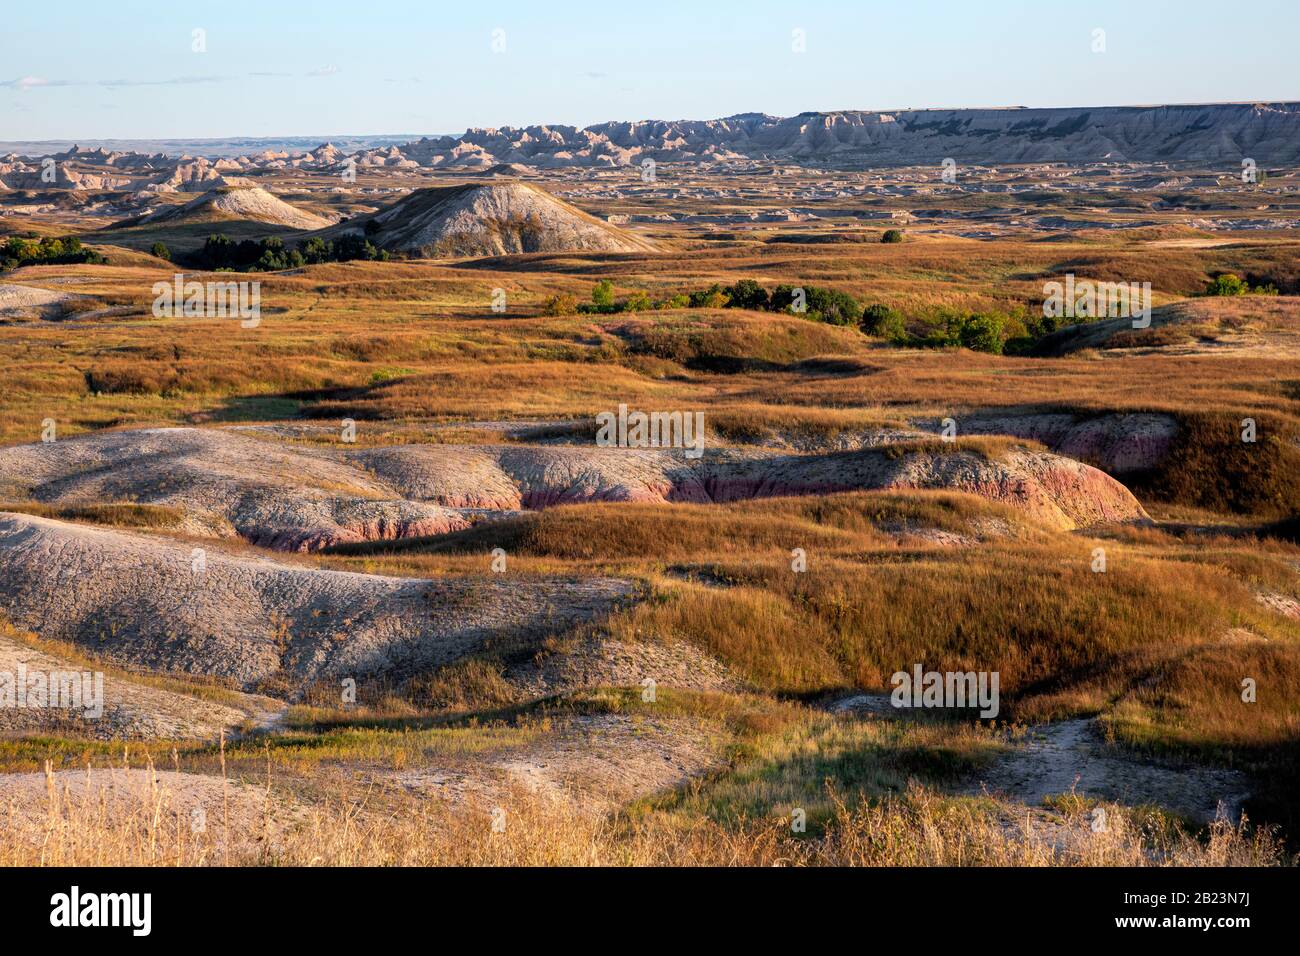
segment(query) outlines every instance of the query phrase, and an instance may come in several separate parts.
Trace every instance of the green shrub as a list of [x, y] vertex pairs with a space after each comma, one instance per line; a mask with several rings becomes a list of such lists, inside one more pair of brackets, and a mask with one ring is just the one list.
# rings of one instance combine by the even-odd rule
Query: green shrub
[[300, 248], [306, 263], [311, 264], [319, 264], [329, 261], [332, 257], [332, 250], [329, 243], [318, 237], [309, 238]]
[[[772, 311], [789, 313], [794, 314], [796, 287], [786, 284], [781, 284], [776, 287], [771, 294], [769, 301], [769, 307]], [[806, 292], [804, 298], [806, 304]]]
[[994, 313], [982, 313], [969, 316], [960, 328], [959, 341], [962, 347], [976, 351], [994, 354], [1002, 354], [1005, 338], [1004, 328], [1005, 324], [1003, 316]]
[[896, 229], [888, 229], [883, 234], [880, 241], [887, 244], [900, 243], [903, 241], [903, 231]]
[[741, 279], [726, 290], [730, 307], [757, 310], [766, 310], [769, 305], [769, 294], [765, 288], [753, 279]]
[[940, 348], [959, 347], [1001, 355], [1007, 338], [1008, 317], [999, 313], [963, 314], [950, 312], [941, 315], [937, 323], [932, 326], [920, 343], [926, 346]]
[[82, 263], [101, 264], [107, 262], [106, 258], [98, 253], [83, 247], [79, 239], [72, 237], [63, 238], [26, 236], [11, 236], [0, 245], [0, 262], [6, 270], [29, 264], [65, 264]]
[[603, 279], [596, 283], [592, 290], [591, 297], [592, 304], [601, 310], [611, 310], [614, 305], [614, 288], [612, 282], [607, 279]]
[[654, 304], [646, 292], [637, 292], [628, 298], [623, 304], [621, 311], [632, 312], [641, 312], [653, 310]]
[[170, 261], [171, 257], [171, 252], [165, 244], [160, 241], [154, 243], [150, 250], [150, 254], [157, 258]]
[[727, 293], [720, 284], [714, 283], [710, 288], [690, 293], [689, 300], [690, 308], [722, 308], [727, 306], [730, 300]]
[[843, 292], [822, 287], [805, 287], [809, 318], [835, 325], [845, 326], [858, 324], [862, 311], [861, 306], [853, 297]]
[[1207, 285], [1205, 292], [1206, 296], [1238, 296], [1247, 294], [1249, 290], [1248, 284], [1234, 273], [1223, 273], [1213, 278]]
[[907, 332], [903, 316], [894, 309], [879, 303], [873, 303], [864, 309], [860, 324], [861, 329], [865, 334], [895, 342], [901, 342], [907, 340]]

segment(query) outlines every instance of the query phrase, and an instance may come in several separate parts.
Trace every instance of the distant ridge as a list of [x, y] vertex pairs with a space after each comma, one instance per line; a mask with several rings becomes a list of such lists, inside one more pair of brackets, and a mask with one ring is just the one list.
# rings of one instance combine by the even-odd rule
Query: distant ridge
[[[1238, 103], [1046, 108], [1011, 106], [997, 108], [809, 111], [785, 118], [750, 111], [712, 120], [651, 120], [606, 122], [582, 128], [560, 125], [471, 129], [462, 134], [403, 141], [400, 136], [328, 137], [335, 148], [330, 159], [349, 154], [363, 167], [415, 164], [421, 167], [483, 171], [505, 163], [528, 167], [623, 166], [651, 157], [659, 161], [720, 161], [749, 159], [852, 166], [938, 164], [944, 157], [971, 164], [1014, 163], [1170, 162], [1234, 166], [1249, 157], [1262, 166], [1300, 162], [1300, 102], [1242, 102]], [[182, 140], [186, 153], [251, 157], [272, 153], [297, 155], [313, 165], [312, 150], [323, 138]], [[105, 141], [120, 149], [168, 149], [175, 141]], [[22, 145], [50, 149], [59, 144], [0, 143], [0, 152], [33, 153]]]

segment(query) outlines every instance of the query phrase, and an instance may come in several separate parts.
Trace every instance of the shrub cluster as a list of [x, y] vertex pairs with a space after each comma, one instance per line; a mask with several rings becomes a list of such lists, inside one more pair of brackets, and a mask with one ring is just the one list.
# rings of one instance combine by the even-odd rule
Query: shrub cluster
[[331, 241], [313, 237], [293, 248], [287, 247], [281, 238], [274, 237], [236, 242], [224, 234], [213, 234], [208, 237], [202, 248], [188, 257], [188, 264], [200, 269], [256, 272], [261, 271], [275, 271], [300, 267], [304, 265], [356, 260], [387, 260], [390, 256], [386, 251], [378, 249], [368, 240], [358, 235], [345, 235]]
[[996, 310], [972, 313], [943, 309], [929, 315], [914, 318], [910, 326], [899, 311], [882, 304], [871, 304], [864, 309], [861, 324], [863, 333], [903, 346], [937, 348], [962, 348], [994, 354], [1028, 352], [1039, 339], [1057, 330], [1060, 321], [1023, 306], [1007, 311]]
[[62, 264], [79, 263], [102, 264], [108, 261], [104, 256], [83, 246], [77, 237], [61, 237], [11, 236], [0, 247], [0, 271], [6, 271], [30, 264]]
[[1232, 273], [1224, 273], [1214, 277], [1207, 285], [1204, 294], [1208, 296], [1239, 296], [1251, 294], [1256, 295], [1269, 295], [1274, 296], [1280, 294], [1277, 286], [1270, 283], [1256, 286], [1252, 288], [1247, 281]]
[[815, 286], [779, 285], [769, 290], [753, 279], [742, 279], [727, 287], [717, 283], [705, 288], [654, 300], [646, 292], [637, 292], [619, 301], [612, 282], [605, 278], [594, 285], [589, 302], [580, 302], [570, 295], [552, 295], [542, 308], [546, 315], [605, 314], [688, 308], [737, 308], [794, 315], [833, 325], [858, 327], [864, 334], [897, 344], [918, 347], [961, 347], [994, 354], [1027, 350], [1037, 339], [1056, 329], [1056, 320], [1030, 314], [1024, 309], [1014, 313], [988, 312], [972, 314], [945, 312], [922, 321], [922, 330], [914, 335], [900, 311], [876, 302], [863, 308], [851, 295], [838, 290]]
[[862, 317], [861, 307], [853, 297], [841, 291], [821, 287], [781, 285], [770, 291], [754, 280], [744, 279], [726, 287], [718, 283], [706, 288], [655, 299], [643, 291], [636, 292], [621, 301], [616, 299], [612, 281], [600, 280], [592, 289], [590, 302], [579, 303], [572, 296], [562, 295], [552, 296], [544, 305], [545, 314], [556, 315], [579, 313], [590, 314], [611, 314], [685, 308], [739, 308], [799, 315], [810, 320], [845, 326], [858, 325]]

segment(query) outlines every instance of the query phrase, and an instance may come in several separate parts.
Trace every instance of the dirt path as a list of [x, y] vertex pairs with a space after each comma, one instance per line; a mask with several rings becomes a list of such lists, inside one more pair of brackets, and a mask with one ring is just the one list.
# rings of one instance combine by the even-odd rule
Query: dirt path
[[[1155, 805], [1200, 822], [1211, 822], [1221, 811], [1235, 821], [1252, 789], [1246, 776], [1235, 771], [1209, 767], [1164, 765], [1109, 745], [1099, 730], [1096, 719], [1075, 719], [1033, 726], [1011, 743], [1012, 749], [955, 792], [960, 795], [992, 795], [1039, 809], [1047, 797], [1074, 792], [1080, 796], [1131, 805]], [[842, 715], [894, 720], [907, 719], [906, 713], [892, 707], [888, 693], [860, 693], [828, 703], [830, 712]]]
[[1229, 818], [1236, 819], [1251, 789], [1246, 778], [1238, 772], [1214, 768], [1162, 766], [1128, 754], [1107, 744], [1099, 732], [1096, 719], [1076, 719], [1032, 727], [1015, 749], [995, 762], [961, 792], [969, 794], [990, 793], [1032, 806], [1040, 806], [1046, 797], [1073, 791], [1082, 796], [1131, 805], [1156, 805], [1198, 821], [1209, 822], [1219, 813], [1220, 805]]

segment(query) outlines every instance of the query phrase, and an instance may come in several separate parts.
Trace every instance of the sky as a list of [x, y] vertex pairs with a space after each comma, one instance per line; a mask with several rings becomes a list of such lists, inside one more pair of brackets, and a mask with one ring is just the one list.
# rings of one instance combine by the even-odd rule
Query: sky
[[782, 2], [713, 0], [535, 0], [528, 2], [361, 0], [226, 0], [222, 3], [74, 0], [57, 3], [11, 3], [0, 21], [0, 141], [53, 139], [249, 137], [461, 133], [465, 128], [554, 124], [584, 126], [609, 120], [714, 118], [749, 111], [785, 116], [810, 110], [1004, 106], [1084, 106], [1300, 99], [1300, 69], [1293, 50], [1300, 31], [1300, 1], [1270, 0], [1233, 4], [1207, 0], [1036, 0], [875, 0]]

